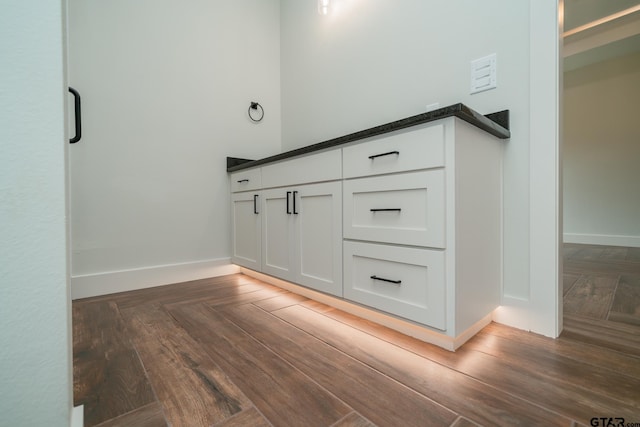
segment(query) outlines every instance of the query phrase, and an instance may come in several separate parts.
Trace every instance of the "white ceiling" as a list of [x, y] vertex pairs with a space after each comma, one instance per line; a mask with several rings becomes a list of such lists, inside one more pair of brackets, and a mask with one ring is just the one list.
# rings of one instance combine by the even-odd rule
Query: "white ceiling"
[[[640, 11], [613, 22], [601, 25], [565, 39], [565, 51], [564, 70], [568, 71], [598, 62], [640, 51], [640, 23]], [[565, 32], [621, 11], [640, 5], [640, 0], [565, 0], [564, 28]], [[595, 41], [592, 47], [567, 56], [569, 51], [576, 50], [569, 48], [568, 43], [574, 42], [580, 38], [584, 39], [588, 38]], [[625, 33], [612, 40], [606, 40], [606, 36], [610, 36], [612, 30]], [[625, 24], [625, 32], [620, 30], [621, 22]], [[598, 31], [604, 34], [604, 38], [599, 36]], [[636, 29], [629, 32], [629, 28]], [[602, 44], [605, 39], [607, 44]]]
[[567, 31], [577, 27], [594, 21], [601, 18], [632, 7], [640, 4], [640, 0], [564, 0], [564, 30]]

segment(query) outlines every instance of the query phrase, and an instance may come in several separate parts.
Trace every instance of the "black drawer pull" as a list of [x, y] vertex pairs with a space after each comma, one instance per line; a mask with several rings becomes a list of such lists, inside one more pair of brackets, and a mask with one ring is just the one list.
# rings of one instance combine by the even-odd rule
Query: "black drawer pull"
[[293, 214], [299, 214], [299, 213], [296, 209], [296, 196], [298, 192], [299, 191], [293, 191]]
[[396, 154], [394, 155], [398, 155], [400, 154], [399, 151], [393, 151], [389, 152], [380, 154], [374, 155], [369, 156], [368, 158], [373, 160], [374, 159], [378, 157], [386, 156]]
[[259, 214], [258, 210], [257, 209], [257, 200], [258, 196], [257, 194], [253, 196], [254, 210], [254, 214]]
[[372, 278], [370, 279], [382, 281], [395, 284], [401, 284], [401, 280], [395, 280], [387, 279], [375, 276], [376, 275], [373, 275], [369, 277]]
[[249, 182], [249, 179], [241, 179], [243, 180], [238, 180], [237, 183]]
[[385, 211], [383, 212], [395, 211], [400, 212], [401, 210], [401, 208], [383, 208], [377, 209], [373, 208], [369, 210], [372, 212], [380, 212]]
[[290, 196], [292, 192], [291, 191], [287, 191], [286, 194], [286, 212], [287, 214], [291, 214], [292, 213], [290, 209]]

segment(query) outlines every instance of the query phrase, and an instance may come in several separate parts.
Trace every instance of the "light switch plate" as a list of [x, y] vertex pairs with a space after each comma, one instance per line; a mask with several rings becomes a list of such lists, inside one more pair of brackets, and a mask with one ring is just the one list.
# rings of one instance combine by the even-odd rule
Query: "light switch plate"
[[497, 86], [497, 57], [495, 53], [485, 57], [477, 59], [471, 62], [471, 84], [470, 93], [472, 94], [496, 88]]

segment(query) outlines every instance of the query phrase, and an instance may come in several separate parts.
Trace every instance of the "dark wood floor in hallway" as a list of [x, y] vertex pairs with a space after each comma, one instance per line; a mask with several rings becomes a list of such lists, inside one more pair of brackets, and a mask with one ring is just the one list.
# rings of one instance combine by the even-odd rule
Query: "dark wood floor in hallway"
[[491, 323], [455, 354], [240, 274], [76, 301], [73, 305], [74, 353], [74, 404], [84, 404], [86, 426], [340, 426], [499, 426], [532, 425], [556, 426], [589, 425], [592, 417], [620, 417], [640, 424], [640, 356], [623, 350], [614, 350], [568, 338], [552, 339]]

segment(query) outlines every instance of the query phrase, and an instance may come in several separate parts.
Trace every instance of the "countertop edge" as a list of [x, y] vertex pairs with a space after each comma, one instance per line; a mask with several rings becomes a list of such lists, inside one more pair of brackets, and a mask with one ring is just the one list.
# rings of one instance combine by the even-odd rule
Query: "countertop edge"
[[486, 115], [482, 115], [463, 104], [459, 103], [453, 105], [381, 125], [346, 135], [285, 152], [257, 160], [240, 159], [233, 157], [227, 157], [227, 172], [233, 172], [258, 166], [337, 146], [367, 138], [450, 117], [457, 117], [500, 139], [508, 139], [511, 135], [509, 129], [509, 109]]

